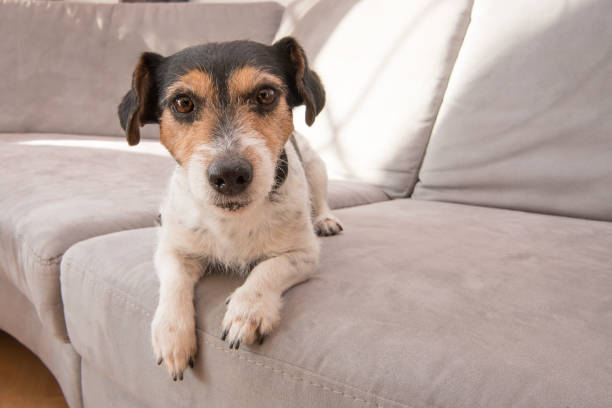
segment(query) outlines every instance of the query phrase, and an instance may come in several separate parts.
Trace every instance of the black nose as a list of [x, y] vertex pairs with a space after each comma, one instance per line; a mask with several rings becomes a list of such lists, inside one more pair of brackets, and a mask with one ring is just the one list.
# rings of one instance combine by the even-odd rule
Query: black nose
[[247, 160], [239, 158], [232, 158], [230, 159], [217, 159], [209, 166], [208, 175], [209, 182], [216, 191], [225, 195], [235, 195], [244, 191], [252, 181], [252, 166]]

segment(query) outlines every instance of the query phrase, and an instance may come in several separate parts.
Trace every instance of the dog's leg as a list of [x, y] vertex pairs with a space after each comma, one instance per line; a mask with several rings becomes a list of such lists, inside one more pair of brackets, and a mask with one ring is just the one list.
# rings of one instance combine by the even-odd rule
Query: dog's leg
[[325, 164], [318, 154], [312, 148], [308, 142], [301, 136], [296, 136], [296, 141], [300, 150], [303, 166], [310, 190], [313, 214], [313, 223], [315, 231], [317, 235], [324, 236], [335, 235], [343, 230], [341, 222], [332, 214], [327, 201], [328, 178]]
[[264, 337], [270, 333], [277, 325], [280, 319], [281, 299], [283, 292], [292, 286], [309, 278], [315, 272], [318, 256], [318, 251], [314, 249], [310, 251], [303, 251], [287, 253], [264, 261], [259, 264], [252, 270], [244, 284], [236, 289], [228, 299], [227, 310], [222, 323], [222, 340], [228, 339], [230, 347], [237, 349], [242, 344], [250, 344], [256, 341], [262, 342]]
[[183, 379], [183, 373], [189, 364], [192, 368], [197, 350], [193, 297], [194, 287], [201, 275], [201, 266], [194, 260], [186, 259], [178, 254], [172, 248], [164, 247], [161, 243], [155, 255], [155, 264], [160, 283], [159, 301], [151, 326], [153, 348], [158, 364], [162, 363], [174, 380]]

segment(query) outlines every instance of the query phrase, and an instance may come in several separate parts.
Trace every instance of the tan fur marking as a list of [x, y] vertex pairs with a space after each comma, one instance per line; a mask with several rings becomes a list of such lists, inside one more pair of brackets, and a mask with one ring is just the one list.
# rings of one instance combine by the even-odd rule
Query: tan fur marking
[[271, 74], [250, 66], [246, 66], [233, 72], [232, 73], [228, 81], [228, 87], [231, 99], [236, 100], [245, 95], [253, 91], [253, 89], [263, 82], [269, 82], [283, 88], [283, 83], [281, 79]]
[[167, 108], [162, 115], [160, 130], [160, 141], [177, 161], [181, 164], [187, 163], [196, 148], [201, 145], [209, 143], [211, 139], [215, 123], [210, 117], [205, 115], [207, 119], [201, 120], [197, 120], [192, 123], [181, 123], [176, 120], [170, 111]]
[[261, 167], [261, 162], [262, 158], [260, 156], [254, 148], [250, 146], [248, 146], [243, 150], [242, 154], [243, 158], [250, 162], [255, 172], [259, 171], [260, 165]]
[[217, 92], [216, 92], [213, 80], [207, 73], [197, 70], [193, 70], [180, 77], [178, 81], [174, 82], [166, 91], [166, 97], [170, 96], [176, 91], [182, 89], [186, 89], [207, 100], [215, 99]]
[[176, 91], [189, 90], [201, 99], [205, 101], [203, 105], [195, 108], [199, 110], [198, 116], [193, 123], [182, 123], [175, 118], [170, 109], [166, 108], [162, 114], [160, 128], [160, 141], [177, 161], [181, 164], [188, 162], [195, 149], [199, 146], [210, 142], [215, 124], [215, 115], [211, 114], [217, 101], [216, 93], [212, 78], [207, 74], [198, 70], [194, 70], [182, 76], [179, 80], [169, 87], [166, 93], [166, 97], [173, 95]]
[[287, 104], [283, 91], [278, 96], [279, 100], [277, 105], [273, 111], [267, 115], [263, 116], [254, 111], [248, 106], [240, 103], [240, 101], [250, 94], [262, 83], [272, 83], [283, 89], [283, 83], [281, 79], [269, 73], [247, 66], [232, 73], [228, 81], [228, 87], [231, 101], [241, 107], [237, 110], [237, 114], [241, 121], [246, 127], [254, 129], [257, 133], [263, 137], [267, 147], [271, 152], [274, 157], [278, 157], [280, 151], [287, 141], [294, 129], [293, 124], [292, 112]]
[[266, 145], [272, 153], [274, 157], [278, 157], [281, 150], [294, 130], [293, 123], [292, 112], [283, 97], [279, 102], [274, 112], [267, 116], [261, 116], [251, 112], [248, 116], [248, 123], [264, 137]]

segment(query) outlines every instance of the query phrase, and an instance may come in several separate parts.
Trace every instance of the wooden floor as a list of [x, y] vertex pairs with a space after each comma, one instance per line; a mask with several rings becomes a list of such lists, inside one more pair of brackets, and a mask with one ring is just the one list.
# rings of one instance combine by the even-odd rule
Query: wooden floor
[[38, 407], [45, 408], [68, 407], [55, 379], [39, 358], [12, 337], [0, 330], [0, 408], [13, 408], [17, 407], [30, 408]]

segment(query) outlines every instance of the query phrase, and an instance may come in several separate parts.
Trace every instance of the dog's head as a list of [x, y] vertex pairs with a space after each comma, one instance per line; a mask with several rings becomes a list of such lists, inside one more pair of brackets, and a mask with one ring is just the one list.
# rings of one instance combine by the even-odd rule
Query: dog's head
[[199, 199], [221, 208], [232, 211], [245, 207], [250, 203], [265, 199], [278, 181], [277, 166], [286, 158], [283, 148], [293, 131], [292, 107], [306, 104], [306, 123], [310, 126], [325, 104], [325, 92], [317, 74], [309, 68], [303, 49], [293, 38], [287, 37], [270, 46], [248, 41], [213, 43], [188, 48], [168, 57], [152, 53], [143, 53], [133, 73], [132, 88], [124, 97], [119, 107], [119, 118], [130, 145], [139, 144], [141, 127], [148, 123], [159, 123], [161, 142], [187, 174], [191, 191]]

